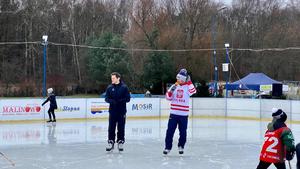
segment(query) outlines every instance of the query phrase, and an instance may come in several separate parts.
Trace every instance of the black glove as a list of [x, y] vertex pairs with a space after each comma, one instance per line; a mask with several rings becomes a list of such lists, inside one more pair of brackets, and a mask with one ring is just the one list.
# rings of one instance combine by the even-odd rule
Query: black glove
[[108, 102], [110, 105], [116, 105], [117, 103], [117, 101], [113, 99], [109, 99]]
[[174, 92], [176, 88], [176, 84], [173, 84], [169, 89], [168, 91], [173, 93]]
[[294, 149], [290, 151], [286, 151], [286, 160], [290, 161], [291, 160], [293, 159], [295, 154], [295, 150]]
[[125, 102], [126, 104], [126, 100], [124, 99], [118, 99], [117, 102], [120, 103], [124, 103]]

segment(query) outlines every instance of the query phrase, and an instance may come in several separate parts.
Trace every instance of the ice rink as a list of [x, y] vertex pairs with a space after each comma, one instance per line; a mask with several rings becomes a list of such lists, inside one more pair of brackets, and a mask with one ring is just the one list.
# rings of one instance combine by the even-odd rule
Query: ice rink
[[[31, 123], [0, 124], [0, 151], [13, 161], [17, 165], [13, 168], [10, 163], [0, 156], [0, 169], [10, 168], [25, 169], [255, 169], [258, 163], [259, 154], [267, 122], [259, 121], [236, 120], [222, 119], [189, 119], [188, 138], [184, 155], [178, 155], [177, 148], [178, 131], [176, 131], [174, 139], [173, 148], [170, 155], [166, 156], [162, 154], [167, 123], [167, 119], [127, 119], [126, 126], [126, 142], [123, 153], [120, 153], [116, 150], [110, 154], [105, 151], [107, 135], [107, 120], [79, 121], [58, 121], [55, 126], [39, 122]], [[299, 124], [288, 124], [293, 131], [297, 143], [299, 142], [300, 130]], [[295, 168], [296, 159], [292, 160], [292, 167]]]

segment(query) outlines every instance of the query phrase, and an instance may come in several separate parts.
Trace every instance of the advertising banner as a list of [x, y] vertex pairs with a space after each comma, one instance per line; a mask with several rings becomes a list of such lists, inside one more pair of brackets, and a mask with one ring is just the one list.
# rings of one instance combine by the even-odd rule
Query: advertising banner
[[10, 100], [1, 100], [0, 103], [0, 119], [3, 120], [28, 120], [43, 119], [44, 117], [44, 111], [42, 105], [41, 107], [42, 101], [41, 99], [22, 99], [18, 100], [16, 99], [12, 99]]
[[[160, 99], [140, 98], [132, 98], [128, 104], [127, 102], [127, 116], [159, 116], [159, 107]], [[109, 104], [104, 101], [106, 100], [98, 98], [100, 99], [88, 99], [87, 102], [87, 118], [107, 117], [108, 117], [109, 113], [108, 114], [109, 108]]]
[[98, 98], [100, 99], [87, 99], [87, 118], [91, 118], [104, 117], [108, 117], [109, 104], [105, 102], [106, 101], [102, 98]]
[[154, 98], [142, 98], [144, 99], [138, 98], [132, 98], [128, 104], [127, 105], [127, 116], [159, 116], [160, 106], [159, 108], [160, 99], [158, 98], [152, 99]]
[[[57, 118], [57, 119], [72, 118], [85, 118], [86, 116], [86, 99], [57, 99], [57, 105], [58, 109], [55, 110], [55, 114]], [[45, 106], [46, 119], [48, 118], [48, 114], [47, 113], [49, 106], [49, 101]]]

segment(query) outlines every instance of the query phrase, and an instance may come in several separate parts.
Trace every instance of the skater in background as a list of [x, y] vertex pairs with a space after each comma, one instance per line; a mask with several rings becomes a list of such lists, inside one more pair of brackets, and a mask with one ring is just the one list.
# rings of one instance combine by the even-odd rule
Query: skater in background
[[[56, 122], [55, 111], [56, 108], [57, 110], [57, 106], [56, 97], [53, 91], [53, 88], [49, 88], [47, 89], [48, 97], [42, 104], [43, 107], [45, 103], [46, 104], [49, 100], [50, 101], [50, 105], [48, 110], [49, 120], [48, 119], [47, 123], [52, 122]], [[53, 116], [53, 121], [52, 119]]]
[[273, 119], [271, 123], [268, 124], [263, 146], [260, 155], [260, 161], [257, 167], [257, 169], [266, 169], [273, 163], [277, 169], [286, 169], [285, 160], [285, 159], [289, 161], [293, 159], [295, 153], [295, 149], [294, 138], [292, 132], [287, 126], [285, 123], [287, 116], [285, 112], [280, 109], [274, 108], [272, 110], [272, 115]]
[[110, 104], [109, 105], [109, 116], [108, 137], [108, 146], [106, 147], [106, 151], [110, 151], [114, 149], [115, 139], [116, 133], [115, 135], [116, 126], [117, 128], [117, 139], [118, 147], [119, 151], [123, 151], [123, 145], [125, 141], [125, 131], [126, 111], [127, 113], [126, 105], [130, 100], [130, 94], [128, 88], [125, 84], [125, 83], [121, 81], [121, 76], [119, 73], [115, 72], [111, 74], [111, 81], [113, 83], [109, 85], [106, 90], [105, 101]]
[[178, 125], [179, 131], [179, 135], [178, 148], [179, 154], [183, 154], [184, 152], [184, 148], [186, 141], [187, 130], [189, 110], [189, 100], [190, 96], [196, 93], [196, 90], [186, 69], [181, 69], [177, 76], [176, 75], [177, 82], [170, 87], [166, 94], [166, 99], [170, 101], [171, 101], [171, 110], [168, 123], [168, 127], [166, 133], [165, 144], [165, 148], [163, 152], [163, 154], [167, 154], [171, 151], [174, 133]]

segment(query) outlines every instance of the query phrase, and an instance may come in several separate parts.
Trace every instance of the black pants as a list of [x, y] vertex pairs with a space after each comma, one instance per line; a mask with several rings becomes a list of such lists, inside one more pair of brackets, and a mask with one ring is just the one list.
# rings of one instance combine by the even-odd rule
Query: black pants
[[[56, 120], [55, 113], [54, 114], [55, 109], [53, 108], [49, 108], [48, 112], [49, 118], [51, 121], [52, 119], [53, 116], [53, 120]], [[51, 114], [52, 116], [51, 118]]]
[[[273, 163], [271, 163], [260, 161], [259, 166], [258, 164], [257, 169], [266, 169]], [[278, 169], [286, 169], [285, 163], [284, 162], [282, 163], [274, 163], [275, 167]]]
[[296, 164], [297, 167], [295, 168], [300, 169], [300, 144], [299, 142], [296, 146], [296, 152], [297, 162], [297, 166]]
[[114, 115], [110, 114], [109, 117], [108, 135], [108, 140], [110, 141], [111, 139], [114, 143], [115, 142], [115, 138], [116, 134], [115, 135], [116, 126], [117, 128], [117, 142], [121, 141], [125, 142], [125, 129], [126, 115]]

